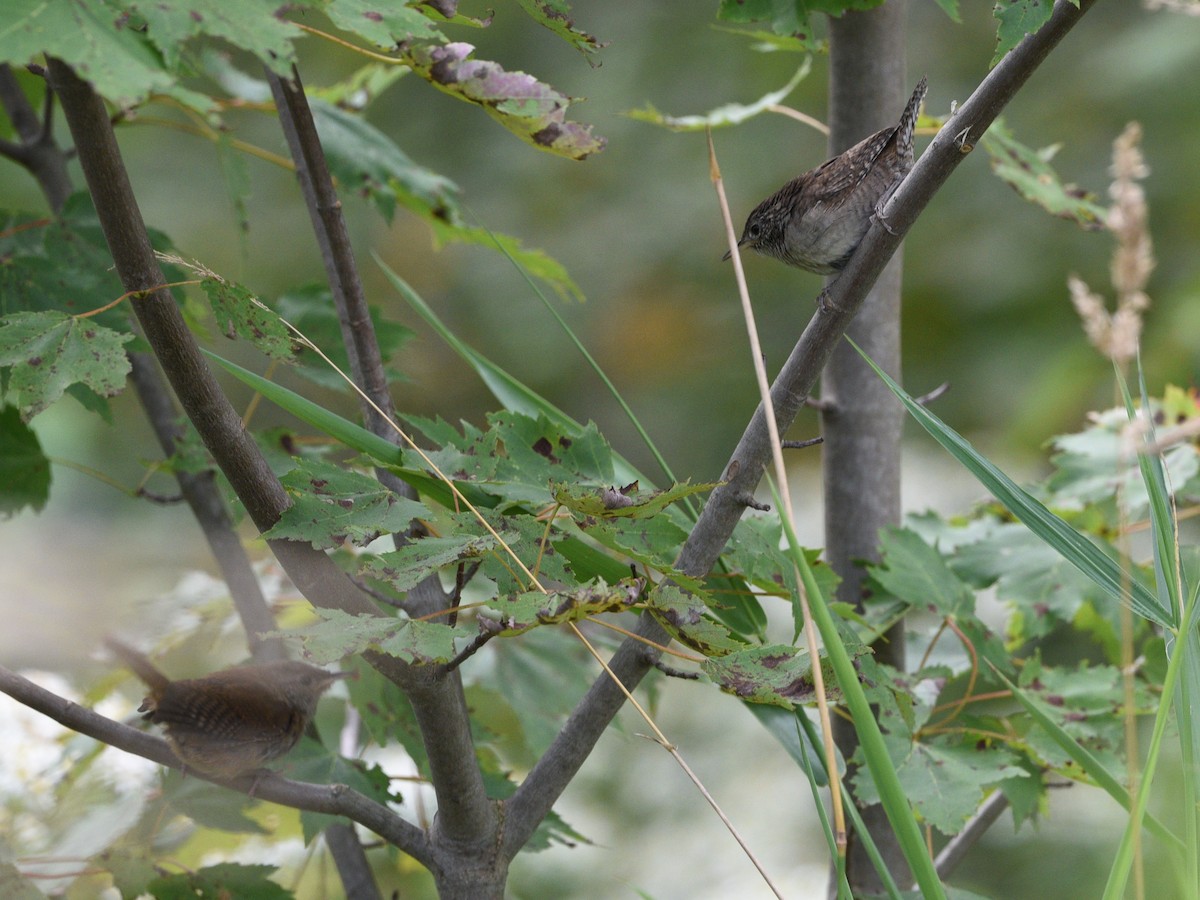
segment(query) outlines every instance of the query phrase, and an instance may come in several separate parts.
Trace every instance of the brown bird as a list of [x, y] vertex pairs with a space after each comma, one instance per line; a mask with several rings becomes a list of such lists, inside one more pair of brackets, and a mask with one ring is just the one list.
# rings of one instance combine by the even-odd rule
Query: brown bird
[[880, 209], [914, 164], [913, 135], [919, 108], [927, 90], [927, 80], [922, 76], [897, 125], [877, 132], [839, 155], [790, 181], [751, 212], [738, 244], [819, 275], [841, 271], [869, 228], [871, 215]]
[[313, 715], [320, 696], [336, 681], [353, 673], [335, 673], [296, 661], [280, 661], [229, 668], [196, 679], [170, 680], [144, 654], [110, 637], [104, 643], [150, 688], [138, 711], [145, 713], [144, 718], [164, 726], [166, 739], [185, 766], [207, 775], [228, 779], [254, 772], [265, 763], [289, 752], [301, 737]]

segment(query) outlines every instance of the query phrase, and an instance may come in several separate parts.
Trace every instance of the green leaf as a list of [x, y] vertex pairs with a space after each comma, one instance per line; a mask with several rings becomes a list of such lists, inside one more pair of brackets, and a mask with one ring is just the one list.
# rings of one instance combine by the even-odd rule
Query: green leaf
[[227, 832], [250, 834], [267, 834], [268, 830], [244, 813], [255, 802], [245, 795], [235, 793], [197, 778], [190, 778], [173, 770], [168, 770], [164, 777], [162, 797], [148, 808], [149, 813], [164, 816], [185, 815], [201, 826]]
[[347, 660], [347, 668], [355, 670], [359, 677], [345, 682], [353, 708], [360, 714], [367, 734], [378, 746], [387, 746], [399, 743], [412, 759], [419, 772], [428, 773], [429, 768], [423, 742], [410, 702], [400, 689], [360, 658], [354, 657]]
[[[1041, 540], [1022, 524], [1009, 523], [996, 526], [989, 536], [958, 551], [955, 561], [956, 568], [982, 580], [983, 584], [996, 583], [998, 600], [1012, 604], [1016, 614], [1009, 624], [1010, 637], [1017, 643], [1048, 634], [1056, 624], [1073, 622], [1085, 602], [1101, 608], [1108, 605], [1106, 592], [1051, 546]], [[1114, 553], [1110, 545], [1102, 544], [1096, 548], [1101, 554]]]
[[811, 3], [802, 3], [797, 0], [720, 0], [717, 19], [742, 24], [768, 22], [774, 34], [791, 36], [802, 41], [809, 50], [816, 50], [821, 45], [814, 33], [810, 16], [810, 7], [819, 5], [819, 0]]
[[[789, 645], [772, 645], [764, 647], [742, 649], [718, 657], [706, 659], [702, 666], [704, 672], [718, 684], [722, 690], [749, 702], [769, 704], [789, 709], [813, 701], [815, 697], [810, 660], [807, 652]], [[835, 701], [838, 697], [838, 691], [830, 690], [831, 682], [826, 681], [827, 695]]]
[[[552, 503], [549, 485], [554, 481], [566, 478], [592, 483], [610, 481], [614, 475], [612, 453], [593, 423], [568, 433], [544, 416], [529, 417], [509, 410], [488, 415], [489, 428], [485, 433], [465, 424], [462, 437], [442, 423], [411, 419], [412, 428], [425, 434], [433, 444], [443, 443], [442, 449], [427, 451], [427, 456], [442, 472], [450, 474], [460, 483], [467, 482], [506, 502], [542, 506]], [[425, 464], [408, 453], [405, 458], [414, 468]]]
[[4, 27], [0, 31], [0, 61], [20, 69], [31, 63], [43, 63], [45, 55], [60, 58], [94, 86], [97, 92], [120, 108], [136, 105], [153, 92], [170, 93], [200, 112], [209, 112], [215, 107], [210, 99], [189, 91], [175, 91], [175, 77], [164, 68], [164, 62], [141, 29], [127, 27], [122, 5], [112, 0], [93, 2], [89, 0], [6, 0]]
[[[323, 284], [299, 288], [281, 296], [275, 304], [279, 314], [314, 344], [344, 373], [351, 374], [352, 370], [342, 336], [341, 324], [329, 290]], [[323, 387], [349, 393], [350, 388], [344, 379], [307, 346], [300, 345], [295, 348], [296, 373]], [[384, 318], [378, 307], [372, 305], [369, 310], [373, 329], [382, 359], [387, 362], [414, 334], [407, 327]], [[389, 383], [402, 380], [406, 377], [397, 369], [385, 365], [384, 372]]]
[[341, 29], [360, 35], [378, 46], [389, 50], [402, 43], [415, 40], [424, 41], [443, 41], [444, 37], [422, 8], [422, 4], [411, 0], [404, 2], [381, 3], [376, 0], [330, 0], [320, 4], [325, 14]]
[[[494, 552], [499, 545], [497, 539], [489, 534], [457, 534], [440, 537], [424, 537], [401, 548], [375, 557], [366, 557], [360, 570], [361, 574], [387, 582], [400, 591], [406, 591], [441, 569]], [[516, 532], [504, 532], [499, 536], [507, 542], [515, 541]]]
[[[1059, 435], [1052, 439], [1052, 444], [1059, 452], [1051, 458], [1057, 470], [1047, 484], [1058, 500], [1094, 504], [1110, 501], [1119, 490], [1129, 518], [1134, 519], [1144, 515], [1150, 503], [1146, 478], [1141, 469], [1130, 466], [1123, 444], [1128, 440], [1125, 434], [1133, 412], [1117, 408], [1093, 414], [1087, 428], [1075, 434]], [[1177, 492], [1200, 473], [1200, 457], [1191, 445], [1184, 443], [1164, 450], [1161, 458], [1169, 476], [1163, 486], [1174, 485]], [[1150, 416], [1154, 418], [1165, 414], [1166, 398], [1162, 404], [1152, 404]], [[1140, 462], [1147, 454], [1139, 454]]]
[[[101, 865], [111, 874], [113, 885], [122, 897], [139, 897], [146, 894], [148, 884], [160, 875], [150, 849], [144, 846], [133, 848], [123, 845], [118, 848], [112, 848], [101, 856], [93, 858], [93, 862]], [[0, 880], [0, 896], [10, 896]]]
[[404, 627], [379, 643], [378, 650], [412, 665], [446, 664], [457, 655], [455, 640], [465, 636], [462, 629], [439, 622], [416, 620], [407, 620]]
[[819, 48], [821, 42], [759, 30], [751, 30], [714, 26], [715, 30], [739, 36], [754, 41], [752, 48], [758, 52], [765, 53], [775, 52], [810, 53]]
[[386, 465], [402, 466], [404, 461], [400, 448], [383, 438], [301, 396], [207, 350], [201, 350], [208, 358], [265, 397], [303, 421], [358, 451]]
[[635, 483], [622, 488], [610, 487], [602, 489], [587, 488], [564, 483], [551, 484], [551, 491], [554, 501], [580, 516], [603, 518], [649, 518], [659, 514], [671, 504], [693, 494], [710, 491], [718, 485], [712, 483], [692, 485], [685, 482], [662, 490], [639, 491]]
[[871, 567], [872, 576], [890, 593], [907, 601], [918, 609], [933, 608], [939, 615], [955, 617], [974, 615], [975, 595], [947, 566], [940, 554], [913, 532], [904, 529], [890, 528], [882, 532], [880, 538], [880, 553], [884, 561], [883, 566]]
[[687, 532], [666, 516], [657, 516], [650, 519], [614, 519], [587, 521], [579, 524], [580, 530], [603, 546], [621, 553], [639, 564], [648, 566], [669, 577], [675, 583], [692, 591], [701, 591], [703, 581], [686, 576], [672, 567], [687, 536]]
[[646, 597], [648, 610], [670, 635], [684, 645], [709, 657], [719, 657], [745, 649], [746, 643], [713, 618], [702, 600], [694, 594], [687, 593], [670, 584], [663, 584], [655, 587]]
[[607, 45], [584, 31], [577, 29], [568, 14], [571, 6], [563, 0], [516, 0], [531, 18], [578, 50], [586, 56], [597, 52]]
[[958, 0], [934, 0], [937, 4], [948, 17], [956, 24], [961, 23], [961, 18]]
[[[735, 527], [734, 533], [721, 557], [727, 573], [710, 577], [707, 591], [715, 599], [714, 608], [722, 620], [743, 635], [763, 635], [767, 616], [742, 579], [760, 590], [794, 600], [798, 589], [794, 567], [787, 552], [781, 548], [782, 529], [777, 516], [744, 516]], [[829, 566], [818, 561], [819, 551], [806, 550], [810, 570], [820, 586], [832, 596], [839, 579]], [[792, 603], [795, 635], [800, 633], [802, 625], [798, 604]], [[728, 603], [720, 602], [725, 595], [732, 595], [735, 599]]]
[[[320, 118], [314, 101], [321, 101], [321, 105], [346, 110], [364, 110], [386, 90], [400, 79], [411, 73], [406, 68], [381, 62], [369, 62], [337, 81], [316, 86], [305, 85], [305, 91], [310, 101], [315, 120]], [[270, 89], [264, 80], [255, 82], [266, 90], [265, 96], [270, 97]], [[323, 134], [322, 143], [328, 155], [330, 149]]]
[[[1015, 764], [1016, 757], [1006, 749], [992, 747], [974, 748], [925, 744], [913, 744], [911, 752], [898, 766], [897, 774], [907, 795], [912, 798], [924, 819], [946, 835], [957, 834], [976, 811], [983, 798], [985, 788], [1006, 779], [1028, 777], [1028, 773]], [[864, 804], [877, 801], [877, 795], [869, 782], [869, 773], [861, 768], [855, 780], [857, 801]]]
[[43, 452], [36, 432], [21, 420], [20, 412], [15, 406], [0, 406], [0, 517], [9, 517], [27, 507], [40, 512], [47, 502], [51, 478], [50, 464]]
[[584, 581], [596, 578], [600, 578], [609, 583], [616, 583], [629, 574], [629, 565], [603, 553], [584, 541], [568, 536], [554, 542], [554, 549], [569, 565], [577, 580]]
[[244, 255], [248, 255], [244, 241], [250, 229], [250, 221], [246, 202], [252, 193], [251, 178], [247, 155], [239, 150], [231, 132], [223, 130], [218, 132], [214, 147], [216, 158], [219, 165], [226, 192], [235, 216]]
[[1127, 601], [1137, 614], [1167, 628], [1169, 624], [1155, 596], [1138, 580], [1122, 569], [1119, 563], [1053, 513], [980, 454], [962, 437], [909, 395], [850, 340], [862, 357], [901, 401], [912, 416], [953, 456], [962, 464], [1015, 516], [1028, 526], [1033, 532], [1119, 602], [1126, 602], [1125, 585], [1130, 584], [1132, 592]]
[[279, 5], [272, 0], [240, 0], [236, 4], [223, 0], [159, 0], [159, 2], [137, 4], [137, 12], [145, 18], [148, 38], [162, 54], [168, 68], [173, 69], [177, 67], [183, 45], [192, 37], [219, 38], [248, 52], [281, 75], [288, 76], [295, 60], [292, 42], [303, 34], [295, 24], [280, 16]]
[[271, 539], [288, 539], [308, 542], [318, 549], [326, 549], [340, 545], [346, 540], [361, 546], [381, 535], [404, 532], [414, 518], [429, 515], [429, 510], [421, 503], [401, 497], [383, 486], [371, 476], [346, 470], [340, 466], [316, 460], [302, 461], [281, 479], [293, 503], [264, 537]]
[[[1050, 18], [1055, 4], [1050, 0], [997, 0], [993, 8], [993, 16], [998, 20], [997, 43], [995, 54], [989, 65], [994, 66], [1028, 34], [1036, 33]], [[1072, 0], [1077, 7], [1078, 0]]]
[[467, 632], [441, 623], [361, 614], [353, 616], [340, 610], [316, 608], [315, 612], [322, 621], [285, 632], [274, 632], [269, 636], [298, 641], [306, 653], [315, 663], [323, 664], [361, 653], [369, 649], [380, 651], [416, 665], [448, 662], [455, 654], [454, 639], [466, 636]]
[[[303, 397], [209, 351], [201, 349], [203, 353], [225, 370], [293, 415], [335, 439], [385, 465], [424, 495], [444, 506], [450, 506], [459, 501], [440, 478], [427, 474], [427, 465], [418, 456], [416, 467], [405, 465], [413, 457], [389, 441]], [[469, 484], [458, 483], [459, 490], [473, 503], [486, 505], [495, 502]]]
[[[1093, 782], [1103, 789], [1127, 811], [1131, 809], [1130, 797], [1120, 778], [1114, 776], [1090, 750], [1065, 731], [1045, 703], [1036, 699], [1001, 674], [996, 672], [1036, 723]], [[1182, 849], [1181, 841], [1152, 815], [1146, 815], [1145, 826], [1158, 837]]]
[[496, 474], [500, 480], [519, 477], [531, 486], [535, 484], [541, 489], [540, 497], [548, 498], [548, 485], [551, 478], [569, 471], [580, 478], [597, 481], [608, 481], [615, 477], [612, 451], [594, 423], [575, 429], [566, 429], [545, 415], [528, 415], [507, 410], [488, 415], [488, 420], [503, 450]]
[[263, 637], [280, 638], [295, 642], [302, 646], [305, 654], [316, 664], [323, 665], [359, 654], [373, 647], [402, 627], [407, 620], [366, 614], [352, 615], [341, 610], [314, 607], [313, 611], [320, 621], [296, 629], [268, 633]]
[[[315, 740], [305, 739], [288, 755], [285, 774], [290, 778], [318, 785], [345, 785], [384, 806], [402, 801], [402, 796], [390, 792], [391, 780], [378, 764], [369, 764], [361, 760], [346, 759]], [[304, 840], [307, 845], [327, 827], [338, 822], [346, 822], [344, 818], [301, 809], [300, 817]]]
[[492, 655], [493, 675], [489, 681], [502, 694], [518, 720], [533, 764], [557, 736], [567, 718], [596, 677], [594, 660], [577, 640], [557, 629], [536, 629], [522, 636], [515, 652], [497, 652]]
[[236, 335], [250, 341], [261, 351], [274, 359], [287, 361], [293, 357], [291, 333], [278, 314], [269, 308], [245, 287], [216, 277], [206, 277], [200, 284], [208, 296], [219, 327], [228, 338], [233, 339]]
[[496, 63], [469, 59], [475, 48], [470, 44], [458, 42], [437, 46], [415, 45], [402, 50], [402, 56], [414, 70], [439, 90], [480, 107], [501, 124], [530, 145], [572, 159], [581, 160], [605, 147], [604, 139], [591, 136], [591, 127], [566, 121], [565, 115], [570, 102], [568, 98], [523, 72], [507, 72]]
[[158, 900], [226, 900], [231, 897], [236, 897], [240, 900], [283, 900], [294, 896], [291, 892], [266, 877], [276, 871], [275, 866], [265, 865], [250, 866], [233, 863], [222, 863], [193, 871], [185, 871], [156, 879], [148, 885], [148, 892]]
[[[1147, 694], [1144, 685], [1137, 685], [1133, 710], [1126, 710], [1124, 702], [1122, 681], [1117, 667], [1100, 665], [1081, 665], [1075, 669], [1046, 666], [1035, 658], [1026, 662], [1020, 673], [1020, 684], [1026, 699], [1037, 701], [1044, 715], [1054, 721], [1057, 727], [1110, 770], [1119, 770], [1123, 764], [1119, 756], [1124, 738], [1122, 714], [1134, 715], [1151, 711], [1154, 705]], [[1054, 736], [1034, 728], [1026, 737], [1032, 756], [1069, 774], [1074, 754], [1064, 754]]]
[[[514, 509], [509, 514], [499, 515], [492, 511], [481, 511], [495, 530], [504, 535], [509, 549], [525, 567], [543, 579], [566, 584], [576, 583], [580, 579], [568, 569], [566, 559], [558, 554], [557, 543], [562, 533], [556, 529], [547, 530], [546, 524], [537, 515]], [[492, 580], [501, 594], [511, 594], [530, 589], [532, 585], [515, 564], [509, 552], [498, 549], [482, 558], [480, 571], [483, 576]], [[462, 513], [452, 517], [463, 531], [478, 532], [480, 527], [472, 514]], [[626, 567], [614, 584], [627, 578], [630, 570]]]
[[310, 106], [331, 171], [344, 189], [369, 198], [386, 220], [392, 222], [397, 202], [427, 217], [457, 223], [461, 221], [458, 187], [449, 179], [415, 162], [387, 135], [369, 123], [363, 116], [314, 98], [310, 100]]
[[704, 114], [688, 116], [671, 116], [661, 113], [649, 104], [642, 108], [628, 111], [626, 115], [636, 120], [662, 126], [677, 132], [695, 131], [738, 124], [767, 110], [772, 106], [779, 104], [806, 78], [811, 69], [811, 57], [807, 57], [790, 81], [780, 90], [768, 93], [752, 104], [728, 104], [715, 108]]
[[1064, 184], [1049, 162], [1059, 149], [1059, 145], [1048, 146], [1035, 151], [1018, 142], [1002, 121], [997, 120], [990, 127], [981, 142], [990, 157], [993, 172], [1026, 199], [1055, 216], [1071, 220], [1085, 229], [1098, 230], [1105, 228], [1107, 210], [1098, 203], [1095, 195], [1072, 184]]
[[56, 312], [16, 312], [0, 319], [0, 367], [11, 367], [6, 397], [20, 407], [23, 421], [28, 421], [59, 398], [69, 386], [80, 382], [101, 396], [112, 396], [122, 390], [130, 366], [123, 345], [133, 339], [132, 334], [120, 334], [89, 319], [80, 319]]
[[[46, 218], [15, 210], [0, 211], [4, 223], [0, 233], [0, 313], [51, 310], [75, 314], [85, 313], [106, 306], [124, 294], [124, 289], [112, 266], [112, 258], [89, 195], [84, 192], [70, 196], [57, 218]], [[118, 331], [129, 331], [129, 307], [123, 304], [92, 316], [94, 321]], [[169, 249], [169, 242], [162, 235], [152, 234], [152, 241], [156, 249]]]
[[1020, 758], [1015, 763], [1026, 770], [1028, 777], [1005, 779], [997, 783], [998, 788], [1010, 804], [1015, 828], [1019, 828], [1025, 823], [1035, 821], [1046, 801], [1046, 787], [1040, 776], [1040, 771], [1028, 758]]
[[[819, 742], [814, 743], [800, 718], [808, 718], [805, 709], [787, 710], [776, 706], [752, 703], [745, 703], [744, 708], [754, 716], [768, 733], [772, 735], [785, 749], [797, 764], [803, 768], [812, 760], [825, 760]], [[816, 787], [828, 787], [828, 779], [823, 768], [816, 768], [809, 776]]]
[[502, 636], [515, 636], [542, 625], [553, 625], [577, 621], [591, 616], [609, 612], [626, 612], [639, 601], [642, 584], [640, 580], [627, 579], [623, 582], [610, 586], [602, 582], [583, 585], [571, 590], [551, 591], [528, 591], [517, 594], [491, 598], [484, 605], [498, 616], [481, 616], [479, 620], [480, 630]]

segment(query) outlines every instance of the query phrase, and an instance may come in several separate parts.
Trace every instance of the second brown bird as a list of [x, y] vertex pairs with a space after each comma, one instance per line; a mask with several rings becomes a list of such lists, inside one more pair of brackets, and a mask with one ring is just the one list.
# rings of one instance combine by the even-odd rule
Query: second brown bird
[[256, 771], [265, 763], [287, 753], [295, 746], [314, 714], [319, 697], [336, 681], [351, 674], [331, 672], [301, 662], [283, 661], [229, 668], [195, 679], [169, 680], [145, 655], [110, 637], [105, 643], [150, 689], [139, 709], [150, 721], [164, 725], [166, 738], [181, 761], [189, 768], [211, 776], [228, 779]]

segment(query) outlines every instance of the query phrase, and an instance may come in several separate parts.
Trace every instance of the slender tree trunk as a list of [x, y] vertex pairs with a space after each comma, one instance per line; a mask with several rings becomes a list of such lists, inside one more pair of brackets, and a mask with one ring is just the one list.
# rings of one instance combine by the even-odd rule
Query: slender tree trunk
[[[822, 378], [826, 551], [827, 559], [842, 579], [837, 599], [858, 605], [862, 602], [863, 560], [877, 560], [879, 529], [900, 522], [900, 442], [903, 418], [901, 405], [844, 341], [835, 349]], [[830, 153], [839, 153], [871, 133], [896, 122], [910, 92], [905, 63], [906, 0], [891, 0], [877, 9], [831, 20]], [[901, 259], [898, 253], [884, 270], [846, 333], [892, 376], [899, 379]], [[864, 820], [891, 871], [902, 885], [908, 883], [907, 867], [881, 806], [863, 809]], [[855, 833], [849, 834], [847, 876], [855, 897], [876, 891], [882, 886]], [[877, 659], [902, 669], [904, 665], [903, 623], [894, 627], [875, 647]], [[847, 758], [858, 745], [853, 726], [838, 718], [834, 735]]]

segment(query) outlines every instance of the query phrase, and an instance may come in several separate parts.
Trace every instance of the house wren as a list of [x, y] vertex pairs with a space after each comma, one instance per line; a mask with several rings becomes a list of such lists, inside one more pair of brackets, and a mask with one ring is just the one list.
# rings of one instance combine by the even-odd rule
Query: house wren
[[871, 215], [879, 210], [913, 166], [913, 133], [920, 105], [927, 91], [927, 80], [922, 76], [897, 125], [877, 132], [834, 158], [790, 181], [751, 212], [738, 244], [819, 275], [841, 271], [869, 228]]
[[310, 722], [320, 696], [337, 680], [352, 673], [333, 673], [301, 662], [280, 661], [229, 668], [199, 678], [170, 681], [145, 655], [110, 637], [105, 644], [150, 688], [139, 709], [149, 721], [164, 725], [166, 738], [181, 761], [189, 768], [208, 775], [226, 779], [249, 773], [292, 749]]

